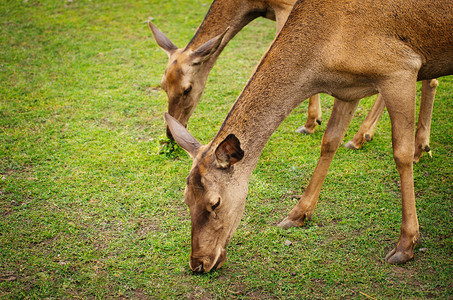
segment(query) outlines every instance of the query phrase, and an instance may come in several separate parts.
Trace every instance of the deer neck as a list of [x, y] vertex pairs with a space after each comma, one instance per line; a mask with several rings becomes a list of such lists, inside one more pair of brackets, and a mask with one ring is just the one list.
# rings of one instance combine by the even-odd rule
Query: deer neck
[[[254, 169], [262, 150], [273, 133], [295, 107], [308, 98], [323, 91], [319, 83], [323, 81], [323, 57], [324, 45], [318, 41], [327, 40], [332, 30], [332, 26], [314, 21], [318, 17], [316, 13], [329, 13], [327, 7], [325, 11], [320, 12], [310, 8], [296, 15], [291, 15], [286, 24], [262, 58], [252, 76], [249, 80], [228, 114], [218, 133], [212, 142], [211, 147], [215, 149], [229, 134], [234, 134], [239, 140], [244, 153], [244, 159], [240, 162], [246, 165], [250, 172]], [[310, 11], [312, 15], [304, 13]]]
[[202, 23], [201, 23], [192, 39], [183, 51], [197, 49], [209, 40], [222, 33], [229, 27], [228, 31], [223, 38], [218, 50], [210, 56], [208, 60], [203, 63], [204, 68], [211, 70], [220, 54], [228, 43], [243, 27], [256, 18], [260, 16], [266, 16], [266, 9], [263, 3], [260, 1], [220, 0], [215, 0], [212, 4]]
[[276, 56], [271, 58], [268, 56], [265, 63], [260, 63], [255, 74], [249, 81], [229, 112], [217, 135], [211, 144], [213, 149], [230, 134], [234, 134], [239, 140], [244, 153], [244, 160], [241, 162], [244, 166], [245, 173], [251, 174], [257, 163], [260, 155], [271, 135], [298, 104], [318, 92], [314, 84], [312, 79], [315, 72], [313, 68], [301, 68], [306, 70], [295, 74], [289, 75], [288, 66], [292, 62], [287, 62], [279, 61], [280, 57]]

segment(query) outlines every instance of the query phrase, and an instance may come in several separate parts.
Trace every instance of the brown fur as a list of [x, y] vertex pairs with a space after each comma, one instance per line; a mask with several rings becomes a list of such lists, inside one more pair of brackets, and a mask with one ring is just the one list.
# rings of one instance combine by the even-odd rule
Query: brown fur
[[[196, 249], [196, 258], [191, 261], [192, 270], [208, 271], [223, 264], [226, 257], [225, 247], [235, 230], [241, 218], [247, 193], [248, 180], [269, 137], [292, 110], [304, 99], [318, 93], [327, 93], [336, 97], [332, 114], [322, 141], [321, 156], [310, 183], [298, 203], [280, 225], [284, 228], [301, 225], [312, 215], [324, 180], [333, 157], [342, 140], [360, 99], [380, 92], [391, 119], [394, 159], [400, 176], [402, 199], [402, 221], [400, 237], [396, 248], [387, 255], [386, 260], [391, 263], [403, 263], [413, 258], [415, 245], [419, 238], [419, 229], [415, 205], [412, 164], [414, 152], [415, 100], [415, 86], [417, 80], [425, 80], [453, 74], [453, 1], [429, 0], [365, 0], [357, 1], [335, 0], [302, 0], [297, 2], [286, 24], [258, 65], [254, 73], [235, 103], [213, 141], [206, 146], [191, 148], [192, 144], [198, 145], [195, 139], [185, 148], [194, 158], [190, 179], [200, 176], [200, 180], [189, 180], [185, 195], [192, 217], [192, 249]], [[215, 154], [216, 150], [226, 137], [233, 134], [238, 140], [230, 155], [237, 155], [238, 148], [245, 153], [243, 159], [225, 169], [221, 167]], [[187, 139], [188, 132], [181, 126], [175, 126], [176, 120], [166, 115], [170, 128], [180, 128], [172, 133], [179, 144], [181, 135]], [[210, 211], [208, 203], [220, 201], [221, 205]], [[201, 212], [210, 217], [199, 226]], [[196, 182], [203, 184], [203, 191], [200, 195], [194, 192], [200, 189]]]
[[[216, 0], [212, 4], [208, 12], [191, 41], [184, 49], [179, 49], [162, 33], [150, 22], [150, 26], [158, 44], [169, 54], [169, 62], [162, 81], [162, 87], [167, 92], [169, 104], [168, 112], [186, 127], [190, 117], [200, 100], [209, 73], [223, 49], [234, 35], [252, 20], [261, 16], [277, 21], [277, 33], [281, 30], [295, 2], [294, 0]], [[376, 100], [375, 109], [371, 110], [359, 131], [346, 147], [352, 149], [360, 149], [365, 141], [372, 139], [379, 118], [383, 111], [384, 105], [381, 96]], [[304, 125], [298, 128], [296, 132], [307, 134], [314, 133], [316, 126], [321, 123], [321, 108], [319, 95], [313, 95], [309, 100], [307, 119]], [[426, 131], [421, 130], [414, 149], [429, 149], [429, 136]], [[426, 91], [427, 95], [432, 95], [431, 101], [434, 101], [435, 89], [433, 93]], [[421, 155], [422, 150], [414, 159], [416, 162]], [[429, 122], [431, 115], [422, 118]], [[171, 137], [170, 133], [167, 129], [167, 135]]]

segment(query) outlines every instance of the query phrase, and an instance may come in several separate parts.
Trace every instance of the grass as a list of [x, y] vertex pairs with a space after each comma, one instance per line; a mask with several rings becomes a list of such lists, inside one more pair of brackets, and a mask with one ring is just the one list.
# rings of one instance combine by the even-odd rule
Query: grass
[[[441, 78], [436, 99], [431, 137], [432, 159], [424, 156], [414, 170], [417, 203], [424, 253], [417, 250], [415, 260], [401, 266], [387, 265], [382, 258], [394, 245], [399, 233], [401, 209], [397, 174], [392, 157], [389, 119], [387, 113], [382, 117], [374, 140], [358, 152], [339, 149], [326, 181], [313, 220], [302, 228], [285, 231], [275, 226], [287, 214], [307, 185], [319, 155], [321, 138], [333, 103], [331, 97], [323, 96], [323, 125], [311, 136], [299, 136], [292, 131], [305, 121], [307, 103], [301, 104], [272, 136], [251, 179], [244, 218], [228, 248], [228, 260], [220, 270], [204, 275], [194, 275], [187, 266], [190, 249], [190, 223], [188, 211], [182, 201], [186, 177], [192, 161], [183, 151], [172, 155], [159, 154], [164, 138], [163, 113], [166, 109], [166, 94], [158, 87], [167, 61], [165, 53], [158, 49], [145, 22], [150, 17], [181, 48], [188, 42], [210, 6], [207, 0], [155, 1], [49, 1], [1, 1], [0, 57], [0, 297], [4, 299], [71, 298], [121, 298], [140, 299], [175, 298], [204, 299], [223, 298], [258, 299], [335, 298], [384, 299], [407, 298], [451, 298], [453, 294], [453, 229], [452, 225], [453, 171], [452, 114], [453, 76]], [[191, 132], [205, 144], [213, 137], [259, 59], [273, 39], [275, 24], [267, 20], [257, 20], [240, 33], [223, 52], [209, 78], [203, 98], [189, 124]], [[346, 136], [351, 139], [372, 104], [373, 99], [364, 99]]]

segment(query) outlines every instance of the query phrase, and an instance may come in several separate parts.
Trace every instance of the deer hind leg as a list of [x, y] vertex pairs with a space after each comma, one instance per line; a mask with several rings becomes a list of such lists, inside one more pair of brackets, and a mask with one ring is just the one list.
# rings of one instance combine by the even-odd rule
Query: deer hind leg
[[305, 124], [297, 129], [296, 128], [296, 132], [303, 134], [313, 134], [317, 125], [321, 125], [321, 119], [322, 113], [320, 99], [320, 95], [318, 94], [309, 98], [307, 120]]
[[381, 95], [379, 94], [367, 116], [358, 131], [351, 140], [344, 145], [345, 148], [355, 150], [361, 149], [364, 143], [373, 139], [375, 130], [378, 122], [385, 108], [385, 104], [383, 100]]
[[335, 99], [332, 113], [322, 140], [321, 155], [313, 175], [308, 186], [296, 206], [292, 209], [287, 218], [282, 221], [279, 226], [286, 229], [292, 227], [302, 226], [306, 220], [309, 220], [314, 210], [319, 197], [319, 194], [330, 165], [337, 150], [342, 141], [351, 121], [358, 104], [359, 100], [351, 102], [346, 102]]
[[432, 114], [435, 96], [438, 83], [438, 79], [433, 79], [431, 80], [426, 80], [422, 81], [422, 91], [420, 109], [415, 139], [415, 143], [414, 162], [418, 162], [423, 153], [426, 152], [431, 155], [431, 151], [429, 145], [430, 134]]
[[419, 242], [419, 226], [416, 212], [413, 173], [414, 138], [413, 131], [415, 120], [415, 90], [416, 76], [410, 76], [398, 86], [391, 82], [388, 82], [388, 86], [384, 84], [381, 92], [391, 119], [392, 129], [392, 134], [393, 154], [397, 169], [400, 176], [402, 204], [402, 219], [401, 230], [398, 242], [396, 248], [387, 254], [386, 261], [392, 264], [399, 264], [404, 263], [413, 258], [415, 245]]

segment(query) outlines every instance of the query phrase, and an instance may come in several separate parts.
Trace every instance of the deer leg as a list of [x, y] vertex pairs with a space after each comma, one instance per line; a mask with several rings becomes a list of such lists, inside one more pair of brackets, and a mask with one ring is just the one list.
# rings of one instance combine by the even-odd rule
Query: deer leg
[[420, 108], [416, 134], [415, 139], [415, 145], [414, 162], [418, 162], [424, 151], [431, 154], [429, 143], [430, 136], [431, 122], [434, 100], [438, 83], [438, 79], [433, 79], [431, 80], [426, 80], [422, 81], [422, 91]]
[[317, 94], [309, 98], [308, 112], [307, 116], [307, 120], [305, 124], [297, 129], [296, 128], [296, 132], [303, 134], [313, 134], [317, 125], [321, 125], [321, 117], [322, 113], [320, 100], [320, 96], [321, 95]]
[[355, 150], [361, 149], [363, 145], [366, 141], [370, 141], [373, 139], [376, 126], [385, 108], [385, 104], [383, 100], [381, 95], [379, 94], [372, 107], [370, 111], [358, 131], [350, 141], [344, 145], [345, 148]]
[[287, 218], [282, 221], [279, 226], [286, 229], [291, 227], [302, 226], [306, 220], [309, 220], [314, 210], [319, 197], [320, 191], [330, 165], [336, 152], [342, 141], [351, 121], [358, 104], [359, 100], [351, 102], [346, 102], [335, 99], [332, 113], [322, 140], [321, 155], [313, 175], [308, 186], [296, 206], [292, 209]]
[[399, 264], [404, 263], [413, 258], [414, 254], [414, 248], [419, 240], [419, 227], [416, 210], [413, 174], [414, 136], [413, 131], [415, 120], [415, 85], [416, 79], [412, 78], [414, 83], [410, 79], [404, 83], [407, 88], [401, 89], [402, 85], [396, 86], [390, 82], [386, 89], [382, 89], [382, 95], [386, 105], [391, 120], [392, 128], [392, 134], [393, 154], [397, 169], [400, 176], [402, 204], [402, 221], [399, 239], [396, 248], [387, 254], [386, 261], [392, 264]]

